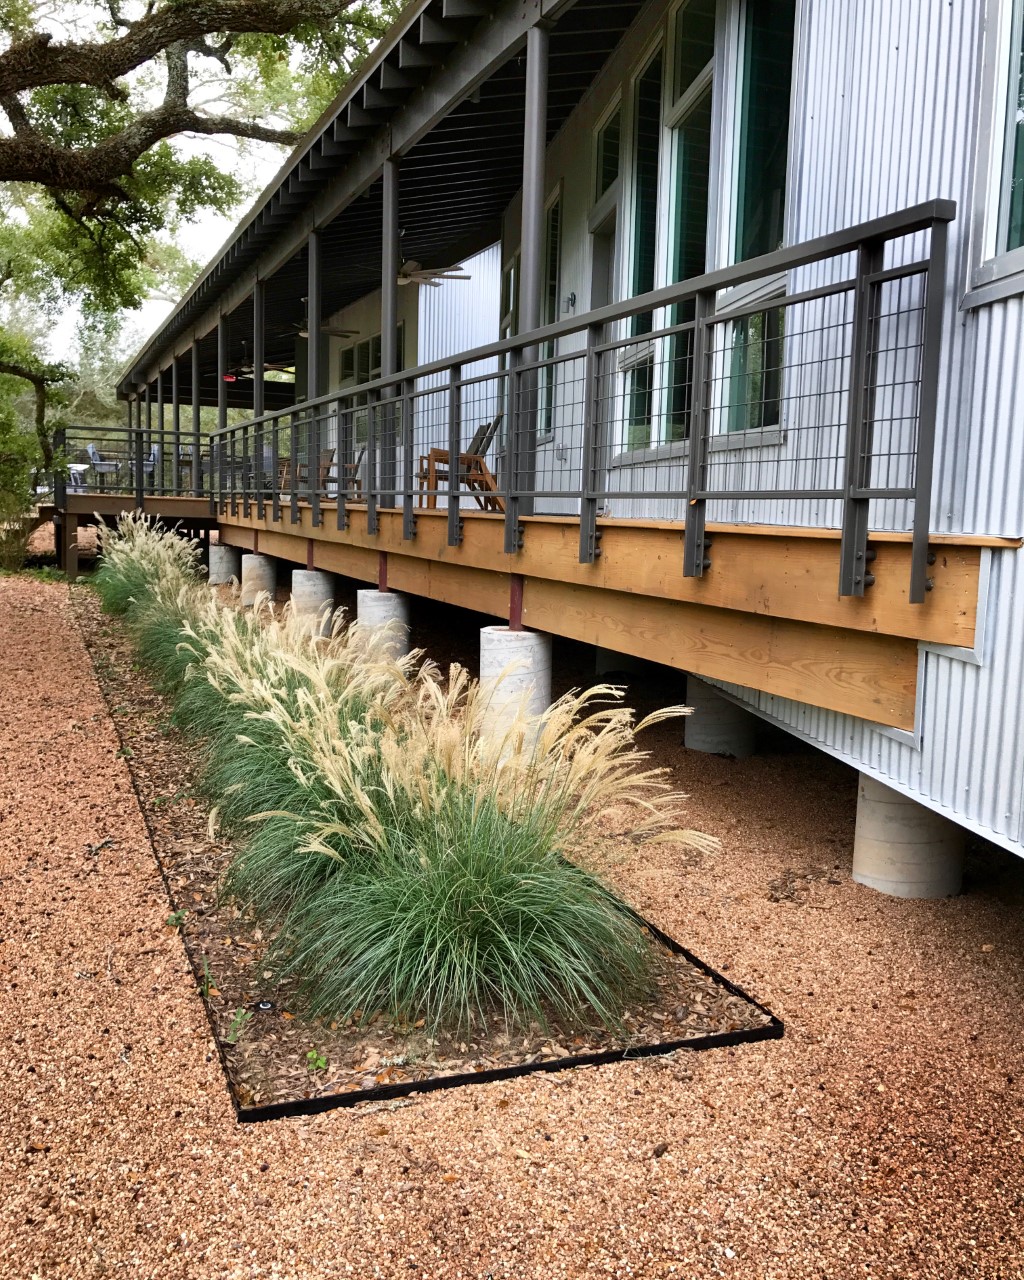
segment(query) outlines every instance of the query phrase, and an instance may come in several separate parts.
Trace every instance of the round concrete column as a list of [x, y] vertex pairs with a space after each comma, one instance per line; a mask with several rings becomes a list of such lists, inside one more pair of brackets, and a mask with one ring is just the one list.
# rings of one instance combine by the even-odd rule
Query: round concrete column
[[684, 743], [687, 748], [701, 752], [743, 759], [753, 755], [755, 743], [755, 717], [696, 677], [688, 674], [686, 685], [686, 703], [693, 708], [693, 713], [684, 720]]
[[321, 619], [321, 628], [324, 633], [329, 632], [334, 606], [334, 576], [325, 571], [296, 569], [292, 571], [291, 588], [291, 604], [293, 612], [298, 615], [315, 615]]
[[388, 656], [396, 660], [409, 652], [409, 619], [408, 602], [405, 596], [395, 592], [372, 589], [359, 589], [357, 593], [357, 620], [362, 627], [370, 629], [388, 628], [388, 641], [384, 648]]
[[233, 580], [240, 583], [242, 554], [239, 548], [222, 544], [211, 544], [209, 548], [209, 563], [208, 584], [212, 586], [229, 584]]
[[542, 714], [551, 704], [551, 636], [545, 633], [510, 628], [496, 625], [481, 629], [480, 660], [480, 681], [483, 686], [492, 686], [485, 721], [491, 732], [502, 736], [508, 730], [520, 709], [533, 716]]
[[889, 895], [905, 898], [937, 899], [957, 894], [961, 889], [965, 832], [961, 827], [912, 799], [862, 773], [859, 780], [852, 879]]
[[248, 553], [242, 556], [241, 573], [241, 593], [240, 602], [243, 608], [252, 607], [258, 594], [267, 593], [273, 601], [276, 590], [277, 580], [276, 562], [272, 557], [257, 553]]

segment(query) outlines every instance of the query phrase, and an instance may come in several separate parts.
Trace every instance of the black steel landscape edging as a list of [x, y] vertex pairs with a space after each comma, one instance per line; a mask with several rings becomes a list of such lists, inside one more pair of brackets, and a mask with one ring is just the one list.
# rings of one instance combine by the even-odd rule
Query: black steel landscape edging
[[[680, 956], [722, 988], [765, 1015], [768, 1020], [762, 1027], [710, 1034], [680, 1040], [570, 1056], [478, 1072], [467, 1072], [307, 1098], [301, 1098], [255, 1107], [244, 1107], [239, 1103], [224, 1048], [209, 1001], [202, 993], [202, 975], [184, 930], [178, 931], [199, 993], [222, 1068], [229, 1098], [239, 1124], [317, 1115], [335, 1109], [371, 1102], [379, 1102], [468, 1085], [493, 1083], [537, 1073], [551, 1073], [580, 1067], [599, 1066], [663, 1055], [682, 1050], [697, 1051], [782, 1039], [785, 1025], [769, 1009], [622, 902], [622, 909], [673, 955]], [[132, 768], [125, 743], [93, 659], [92, 648], [85, 644], [109, 718], [113, 724], [154, 858], [166, 892], [171, 911], [178, 909], [167, 872], [158, 852], [148, 814]]]
[[713, 982], [764, 1014], [768, 1020], [763, 1026], [746, 1030], [715, 1033], [681, 1040], [578, 1055], [478, 1072], [466, 1072], [411, 1082], [381, 1085], [374, 1088], [293, 1100], [256, 1107], [242, 1107], [238, 1102], [229, 1078], [228, 1086], [239, 1124], [320, 1114], [333, 1109], [352, 1106], [366, 1102], [379, 1102], [468, 1085], [491, 1083], [519, 1078], [534, 1073], [550, 1073], [581, 1067], [605, 1065], [668, 1054], [681, 1050], [695, 1051], [729, 1047], [784, 1038], [784, 1023], [768, 1009], [626, 905], [625, 910], [649, 932], [653, 939], [709, 977]]

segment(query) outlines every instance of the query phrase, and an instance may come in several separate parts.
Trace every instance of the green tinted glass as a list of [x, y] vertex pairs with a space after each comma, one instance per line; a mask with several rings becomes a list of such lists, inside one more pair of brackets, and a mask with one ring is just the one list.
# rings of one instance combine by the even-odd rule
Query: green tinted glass
[[675, 75], [674, 91], [676, 100], [682, 96], [713, 57], [715, 28], [716, 0], [691, 0], [678, 14], [676, 26]]
[[782, 244], [790, 107], [795, 0], [748, 0], [745, 31], [741, 118], [736, 257], [740, 261], [775, 250]]

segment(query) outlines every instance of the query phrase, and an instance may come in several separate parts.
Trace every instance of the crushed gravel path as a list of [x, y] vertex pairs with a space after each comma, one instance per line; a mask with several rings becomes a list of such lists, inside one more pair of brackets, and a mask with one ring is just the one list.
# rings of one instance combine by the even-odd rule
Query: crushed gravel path
[[198, 996], [191, 988], [179, 937], [163, 924], [168, 910], [126, 769], [61, 587], [8, 578], [0, 583], [0, 974], [0, 1141], [0, 1277], [60, 1277], [409, 1277], [535, 1280], [588, 1276], [795, 1278], [800, 1277], [1024, 1277], [1019, 1225], [1024, 1207], [1024, 1039], [1024, 877], [1020, 863], [988, 850], [975, 855], [965, 896], [933, 905], [890, 901], [849, 881], [853, 776], [824, 758], [795, 748], [739, 763], [687, 755], [664, 733], [659, 745], [693, 795], [692, 824], [723, 836], [723, 852], [698, 864], [670, 848], [651, 850], [621, 880], [636, 906], [787, 1019], [785, 1041], [431, 1095], [408, 1104], [244, 1128], [236, 1127]]

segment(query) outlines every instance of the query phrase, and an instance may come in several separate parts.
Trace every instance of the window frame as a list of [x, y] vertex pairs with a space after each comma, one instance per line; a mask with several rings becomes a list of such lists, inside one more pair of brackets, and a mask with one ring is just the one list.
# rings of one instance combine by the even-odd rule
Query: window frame
[[1011, 149], [1009, 127], [1013, 87], [1012, 60], [1024, 32], [1024, 0], [1013, 0], [1010, 13], [1000, 0], [989, 0], [986, 16], [982, 82], [983, 86], [976, 151], [979, 161], [975, 176], [971, 230], [971, 247], [968, 289], [963, 306], [968, 308], [1024, 293], [1024, 245], [1008, 250], [999, 248], [1005, 235], [1009, 204], [1009, 188], [1004, 189], [1004, 178]]

